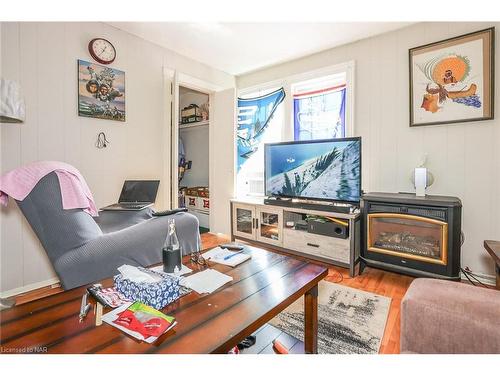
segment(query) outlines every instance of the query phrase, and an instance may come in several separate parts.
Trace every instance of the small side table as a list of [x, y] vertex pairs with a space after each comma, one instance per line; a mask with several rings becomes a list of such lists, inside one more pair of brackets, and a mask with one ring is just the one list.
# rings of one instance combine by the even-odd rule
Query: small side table
[[495, 262], [496, 276], [496, 289], [500, 290], [500, 241], [486, 240], [484, 242], [484, 246], [487, 251]]

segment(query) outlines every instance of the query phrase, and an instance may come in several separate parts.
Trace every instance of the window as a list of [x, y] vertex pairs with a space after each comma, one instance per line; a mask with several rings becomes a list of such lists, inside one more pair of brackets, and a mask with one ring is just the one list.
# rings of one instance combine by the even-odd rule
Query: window
[[286, 78], [270, 83], [265, 83], [261, 87], [275, 87], [271, 89], [260, 89], [260, 87], [241, 91], [238, 98], [237, 149], [237, 164], [236, 195], [264, 195], [264, 144], [285, 141], [337, 138], [353, 136], [353, 97], [354, 61]]
[[306, 140], [319, 139], [338, 138], [346, 136], [345, 116], [346, 88], [346, 80], [345, 73], [334, 75], [296, 84], [292, 86], [293, 98], [293, 112], [294, 140]]
[[283, 123], [284, 117], [283, 101], [285, 97], [285, 93], [283, 87], [279, 89], [260, 91], [238, 97], [237, 152], [237, 190], [238, 195], [263, 195], [264, 191], [264, 149], [263, 145], [266, 143], [278, 142], [282, 140]]

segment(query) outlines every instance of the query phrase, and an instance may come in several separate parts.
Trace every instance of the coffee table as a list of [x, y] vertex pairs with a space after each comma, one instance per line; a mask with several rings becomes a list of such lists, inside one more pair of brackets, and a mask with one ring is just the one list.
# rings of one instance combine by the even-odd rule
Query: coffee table
[[[317, 299], [318, 283], [329, 273], [326, 267], [258, 248], [249, 246], [244, 250], [253, 257], [235, 268], [212, 263], [210, 267], [233, 277], [232, 281], [211, 294], [203, 295], [192, 292], [166, 307], [162, 311], [175, 317], [179, 324], [152, 344], [138, 341], [106, 323], [96, 327], [94, 312], [90, 312], [81, 324], [78, 317], [82, 295], [86, 287], [70, 290], [0, 312], [0, 347], [3, 353], [29, 352], [48, 353], [225, 353], [246, 337], [251, 334], [299, 298], [305, 297], [304, 346], [306, 353], [317, 353]], [[190, 262], [189, 257], [184, 257], [184, 263], [195, 271], [201, 270], [205, 267]], [[100, 282], [105, 288], [114, 285], [111, 278]]]

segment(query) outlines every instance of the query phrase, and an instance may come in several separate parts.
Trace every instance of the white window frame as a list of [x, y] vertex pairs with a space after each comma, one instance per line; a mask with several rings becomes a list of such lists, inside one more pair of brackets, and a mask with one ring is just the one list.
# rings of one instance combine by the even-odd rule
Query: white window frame
[[346, 110], [345, 115], [346, 137], [355, 137], [354, 116], [355, 80], [355, 61], [352, 60], [347, 62], [329, 66], [306, 72], [292, 75], [276, 80], [244, 88], [238, 90], [238, 97], [245, 95], [251, 94], [257, 91], [270, 89], [277, 87], [283, 87], [286, 95], [284, 100], [285, 122], [282, 131], [282, 137], [284, 141], [294, 141], [294, 123], [292, 86], [298, 83], [323, 77], [342, 73], [346, 73]]

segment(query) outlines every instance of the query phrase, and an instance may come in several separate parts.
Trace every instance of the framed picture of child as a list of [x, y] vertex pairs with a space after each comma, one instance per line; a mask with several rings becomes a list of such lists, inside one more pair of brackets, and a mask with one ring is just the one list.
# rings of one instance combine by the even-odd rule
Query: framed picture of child
[[125, 122], [125, 73], [119, 70], [81, 60], [78, 60], [78, 112], [79, 116], [119, 121]]
[[430, 44], [410, 49], [409, 54], [410, 80], [410, 126], [417, 126], [455, 123], [493, 119], [494, 115], [494, 27]]

